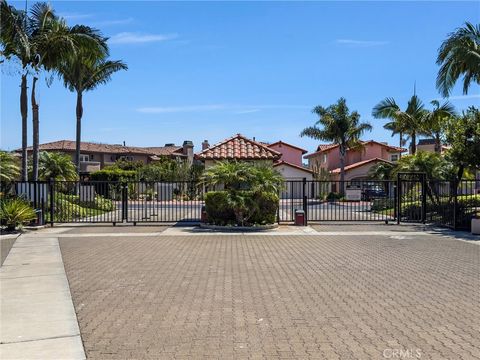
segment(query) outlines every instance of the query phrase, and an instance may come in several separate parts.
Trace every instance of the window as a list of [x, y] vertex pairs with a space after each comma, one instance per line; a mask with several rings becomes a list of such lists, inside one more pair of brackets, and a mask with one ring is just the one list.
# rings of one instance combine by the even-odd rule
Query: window
[[322, 162], [325, 163], [327, 162], [327, 154], [323, 154], [323, 157]]
[[90, 161], [90, 155], [86, 154], [80, 154], [80, 161], [82, 162], [86, 162]]
[[397, 154], [392, 154], [390, 158], [391, 161], [393, 162], [398, 161], [399, 157], [399, 155]]

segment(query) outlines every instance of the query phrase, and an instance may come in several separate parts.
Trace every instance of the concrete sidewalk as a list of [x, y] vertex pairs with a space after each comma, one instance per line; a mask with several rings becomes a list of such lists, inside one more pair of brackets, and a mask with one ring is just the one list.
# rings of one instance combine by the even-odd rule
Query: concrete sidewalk
[[85, 355], [74, 308], [58, 242], [56, 237], [40, 237], [36, 234], [27, 234], [18, 238], [0, 270], [1, 305], [0, 314], [0, 359], [85, 359]]

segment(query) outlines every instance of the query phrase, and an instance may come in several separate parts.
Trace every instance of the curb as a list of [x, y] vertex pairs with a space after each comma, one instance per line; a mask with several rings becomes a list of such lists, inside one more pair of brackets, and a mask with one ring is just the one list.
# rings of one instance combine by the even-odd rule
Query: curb
[[277, 229], [279, 226], [278, 224], [273, 224], [253, 226], [225, 226], [205, 224], [200, 224], [199, 227], [203, 229], [215, 230], [215, 231], [238, 232], [261, 232], [269, 230]]

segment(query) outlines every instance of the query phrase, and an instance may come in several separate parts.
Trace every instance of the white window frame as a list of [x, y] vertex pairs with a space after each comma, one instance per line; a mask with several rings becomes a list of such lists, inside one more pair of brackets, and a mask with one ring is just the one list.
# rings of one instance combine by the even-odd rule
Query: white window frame
[[90, 161], [90, 155], [86, 154], [80, 154], [80, 161], [82, 162], [86, 162]]
[[328, 160], [327, 154], [323, 154], [322, 157], [322, 163], [327, 163], [327, 158]]
[[[399, 160], [399, 154], [391, 154], [390, 157], [390, 161], [395, 162]], [[394, 158], [395, 156], [395, 160]]]

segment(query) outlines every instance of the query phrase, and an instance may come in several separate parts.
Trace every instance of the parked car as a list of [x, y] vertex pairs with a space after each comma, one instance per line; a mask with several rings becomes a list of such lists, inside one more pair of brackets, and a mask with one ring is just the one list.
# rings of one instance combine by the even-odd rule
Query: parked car
[[362, 193], [362, 200], [367, 201], [369, 201], [376, 198], [384, 198], [388, 196], [382, 186], [378, 185], [368, 185], [363, 188]]

